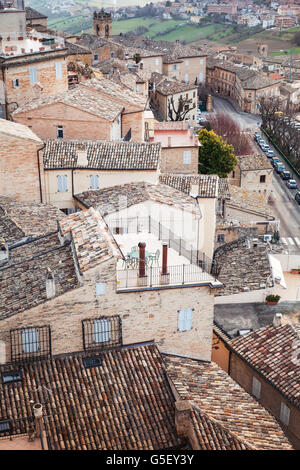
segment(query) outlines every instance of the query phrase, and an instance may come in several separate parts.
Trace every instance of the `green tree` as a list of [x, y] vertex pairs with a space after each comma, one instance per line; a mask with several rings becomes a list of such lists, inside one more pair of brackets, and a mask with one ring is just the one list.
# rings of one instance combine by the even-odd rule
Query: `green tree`
[[237, 164], [237, 159], [234, 154], [234, 150], [232, 145], [228, 144], [212, 130], [203, 129], [198, 133], [198, 137], [201, 144], [199, 148], [199, 173], [206, 174], [216, 174], [222, 178], [226, 178], [229, 173], [232, 172]]

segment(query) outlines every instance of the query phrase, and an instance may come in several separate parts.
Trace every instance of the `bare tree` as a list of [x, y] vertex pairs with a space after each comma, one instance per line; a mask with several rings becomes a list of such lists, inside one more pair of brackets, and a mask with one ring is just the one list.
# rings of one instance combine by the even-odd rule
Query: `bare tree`
[[247, 155], [252, 153], [253, 151], [251, 142], [252, 138], [247, 133], [243, 132], [239, 124], [231, 117], [227, 114], [220, 112], [215, 113], [217, 114], [211, 115], [208, 119], [211, 128], [229, 144], [233, 146], [235, 155]]
[[194, 109], [190, 102], [192, 100], [185, 99], [181, 97], [180, 97], [178, 101], [177, 106], [175, 105], [173, 95], [168, 101], [168, 117], [169, 117], [171, 121], [183, 121], [185, 118], [188, 112]]

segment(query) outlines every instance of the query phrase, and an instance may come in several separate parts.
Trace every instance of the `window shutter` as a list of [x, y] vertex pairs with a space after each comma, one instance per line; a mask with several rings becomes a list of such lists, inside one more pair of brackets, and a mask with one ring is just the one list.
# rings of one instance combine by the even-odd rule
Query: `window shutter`
[[67, 184], [67, 175], [63, 175], [62, 178], [62, 184], [63, 190], [64, 192], [68, 191]]
[[194, 309], [191, 308], [187, 309], [179, 310], [178, 321], [178, 330], [181, 331], [185, 331], [193, 329], [192, 328], [193, 310]]
[[62, 192], [63, 190], [62, 181], [62, 177], [61, 175], [57, 175], [57, 188], [58, 192]]
[[30, 78], [30, 82], [32, 85], [36, 83], [37, 81], [37, 71], [36, 67], [30, 67], [29, 70]]
[[289, 423], [290, 414], [290, 410], [289, 407], [285, 405], [286, 404], [282, 402], [281, 404], [280, 417], [281, 420], [287, 427]]
[[38, 330], [34, 328], [30, 329], [27, 329], [22, 331], [22, 340], [23, 352], [26, 353], [30, 353], [37, 352], [38, 350]]
[[106, 284], [104, 283], [96, 283], [96, 293], [97, 297], [99, 295], [104, 295], [106, 291]]
[[108, 320], [95, 320], [93, 326], [94, 342], [97, 343], [101, 343], [108, 342], [110, 339], [110, 321]]
[[191, 151], [184, 151], [183, 156], [184, 164], [190, 164], [191, 162]]
[[178, 330], [180, 331], [184, 331], [185, 319], [185, 315], [184, 310], [179, 310], [178, 315]]
[[261, 386], [261, 382], [254, 377], [253, 376], [252, 389], [252, 394], [258, 399], [260, 398]]
[[61, 79], [62, 77], [62, 63], [60, 62], [56, 62], [56, 77], [57, 79]]

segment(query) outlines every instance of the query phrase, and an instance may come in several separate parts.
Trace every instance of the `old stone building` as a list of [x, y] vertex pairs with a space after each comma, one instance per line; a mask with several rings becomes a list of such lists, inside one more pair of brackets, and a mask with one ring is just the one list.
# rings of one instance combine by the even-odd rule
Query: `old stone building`
[[214, 328], [215, 339], [214, 344], [219, 347], [220, 351], [213, 349], [213, 360], [221, 367], [265, 408], [275, 416], [294, 445], [296, 449], [300, 449], [300, 438], [299, 381], [300, 372], [299, 363], [299, 325], [281, 324], [280, 316], [275, 316], [273, 323], [242, 336], [232, 339], [217, 328]]
[[47, 17], [36, 10], [30, 7], [26, 7], [25, 9], [26, 19], [26, 26], [42, 32], [47, 30]]
[[112, 17], [111, 13], [105, 12], [103, 8], [102, 8], [100, 12], [94, 12], [93, 19], [93, 23], [94, 31], [95, 35], [102, 37], [100, 38], [110, 39], [112, 35]]
[[89, 51], [92, 55], [92, 64], [95, 65], [111, 58], [111, 49], [109, 43], [102, 37], [95, 35], [84, 33], [76, 40], [76, 45], [84, 48]]
[[36, 202], [42, 202], [42, 195], [44, 191], [43, 180], [44, 182], [43, 173], [42, 156], [39, 152], [43, 147], [43, 143], [28, 127], [5, 120], [0, 119], [0, 194], [3, 196], [11, 197], [19, 201]]

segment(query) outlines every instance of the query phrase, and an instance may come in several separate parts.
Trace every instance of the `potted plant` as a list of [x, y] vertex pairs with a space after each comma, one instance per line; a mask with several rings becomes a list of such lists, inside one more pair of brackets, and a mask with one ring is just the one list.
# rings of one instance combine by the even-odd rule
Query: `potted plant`
[[271, 305], [276, 305], [279, 301], [281, 297], [282, 296], [271, 294], [270, 294], [266, 296], [266, 304]]

